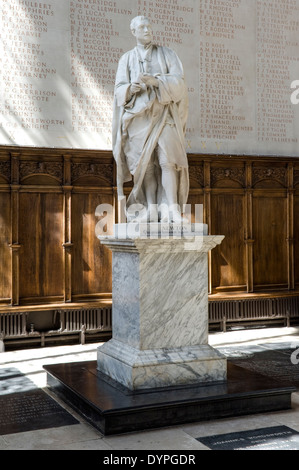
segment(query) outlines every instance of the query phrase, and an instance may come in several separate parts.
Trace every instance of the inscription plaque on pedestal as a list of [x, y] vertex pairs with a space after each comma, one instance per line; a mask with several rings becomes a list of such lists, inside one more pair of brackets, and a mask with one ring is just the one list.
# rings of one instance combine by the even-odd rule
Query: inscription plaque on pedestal
[[182, 58], [189, 94], [190, 107], [186, 138], [186, 148], [189, 153], [276, 155], [298, 156], [299, 146], [297, 132], [299, 121], [299, 107], [291, 103], [292, 82], [299, 79], [298, 39], [299, 25], [299, 0], [290, 1], [270, 0], [218, 0], [163, 0], [72, 0], [65, 2], [50, 0], [45, 3], [17, 0], [2, 0], [0, 7], [1, 42], [0, 47], [0, 145], [21, 145], [66, 148], [88, 148], [110, 150], [113, 94], [116, 69], [120, 56], [136, 44], [128, 28], [129, 21], [138, 14], [149, 16], [154, 29], [154, 42], [170, 47]]

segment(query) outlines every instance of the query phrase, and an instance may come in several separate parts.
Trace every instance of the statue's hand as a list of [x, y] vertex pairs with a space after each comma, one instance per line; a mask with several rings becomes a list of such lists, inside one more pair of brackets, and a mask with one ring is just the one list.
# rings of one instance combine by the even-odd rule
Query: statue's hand
[[142, 87], [143, 86], [138, 83], [132, 83], [130, 87], [130, 93], [133, 95], [141, 91]]
[[140, 78], [140, 80], [148, 86], [158, 87], [159, 86], [159, 82], [158, 79], [151, 75], [147, 74], [141, 74], [139, 78]]

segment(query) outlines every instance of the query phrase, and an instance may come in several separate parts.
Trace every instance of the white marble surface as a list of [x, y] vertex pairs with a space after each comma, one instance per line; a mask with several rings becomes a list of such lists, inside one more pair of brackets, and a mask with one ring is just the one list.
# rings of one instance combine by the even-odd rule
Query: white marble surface
[[146, 350], [139, 350], [113, 339], [102, 346], [98, 348], [98, 369], [113, 379], [132, 390], [201, 383], [207, 383], [213, 381], [226, 381], [226, 358], [216, 350], [208, 345], [189, 346], [182, 348], [165, 348]]
[[222, 241], [223, 236], [205, 236], [188, 239], [135, 239], [119, 240], [112, 237], [101, 237], [101, 241], [113, 251], [112, 283], [113, 307], [113, 337], [130, 345], [141, 349], [177, 347], [199, 344], [206, 344], [208, 340], [208, 251]]
[[114, 253], [113, 262], [113, 336], [118, 339], [141, 349], [176, 347], [198, 344], [206, 344], [208, 337], [208, 287], [205, 272], [207, 268], [207, 258], [205, 254], [199, 254], [192, 252], [181, 254], [175, 253], [170, 256], [166, 253], [147, 253], [139, 256], [132, 253], [119, 253]]
[[129, 239], [118, 239], [114, 237], [101, 237], [101, 241], [111, 249], [113, 253], [112, 291], [113, 301], [112, 328], [114, 338], [98, 350], [98, 369], [131, 389], [157, 387], [171, 385], [224, 380], [226, 375], [226, 359], [208, 345], [208, 251], [223, 241], [223, 236], [194, 236], [190, 238], [148, 239], [141, 238]]
[[214, 235], [201, 235], [194, 235], [186, 237], [182, 236], [172, 236], [165, 238], [154, 238], [139, 236], [133, 238], [129, 237], [117, 237], [109, 235], [101, 236], [98, 237], [101, 243], [109, 247], [114, 252], [118, 251], [123, 252], [135, 252], [140, 254], [148, 252], [152, 254], [153, 250], [157, 253], [168, 253], [192, 251], [207, 253], [218, 245], [223, 241], [224, 236]]

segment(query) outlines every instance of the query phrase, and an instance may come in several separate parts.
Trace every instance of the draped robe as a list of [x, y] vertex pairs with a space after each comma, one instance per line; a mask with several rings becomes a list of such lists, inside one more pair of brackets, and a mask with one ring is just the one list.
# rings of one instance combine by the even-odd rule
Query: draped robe
[[[161, 169], [158, 163], [156, 148], [160, 146], [166, 154], [169, 164], [176, 168], [178, 176], [178, 189], [177, 193], [178, 203], [182, 209], [187, 200], [189, 189], [189, 183], [188, 164], [184, 141], [188, 109], [188, 100], [182, 64], [175, 52], [168, 48], [151, 44], [145, 58], [141, 57], [138, 46], [123, 55], [119, 62], [116, 76], [113, 117], [113, 153], [117, 166], [117, 184], [119, 197], [123, 197], [123, 184], [134, 179], [134, 185], [127, 202], [127, 208], [134, 204], [141, 204], [146, 207], [146, 199], [143, 185], [145, 173], [150, 163], [154, 162], [158, 185], [157, 198], [157, 204], [166, 203], [166, 196], [161, 184]], [[131, 83], [139, 82], [140, 73], [149, 73], [157, 78], [159, 86], [157, 87], [143, 85], [141, 92], [131, 95], [130, 90]]]

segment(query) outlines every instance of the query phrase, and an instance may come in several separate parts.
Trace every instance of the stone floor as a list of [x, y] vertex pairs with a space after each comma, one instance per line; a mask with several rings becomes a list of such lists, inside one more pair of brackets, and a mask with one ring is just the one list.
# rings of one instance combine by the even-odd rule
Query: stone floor
[[[0, 394], [5, 398], [14, 393], [24, 392], [24, 378], [36, 388], [43, 389], [47, 393], [51, 395], [72, 415], [78, 420], [78, 424], [47, 428], [38, 430], [8, 434], [4, 433], [0, 437], [0, 450], [94, 450], [110, 452], [122, 450], [173, 451], [188, 452], [210, 449], [197, 439], [209, 436], [218, 436], [223, 434], [283, 426], [299, 432], [299, 391], [292, 394], [292, 410], [195, 423], [148, 431], [120, 435], [104, 436], [89, 424], [80, 416], [61, 402], [48, 391], [46, 385], [46, 374], [42, 367], [47, 364], [95, 360], [98, 344], [91, 344], [6, 352], [0, 353]], [[224, 333], [211, 333], [209, 340], [211, 345], [217, 348], [233, 360], [249, 360], [256, 351], [283, 351], [285, 361], [291, 362], [291, 354], [297, 359], [296, 350], [299, 346], [299, 326], [289, 328], [272, 328], [240, 329]], [[11, 374], [12, 369], [15, 373]]]

